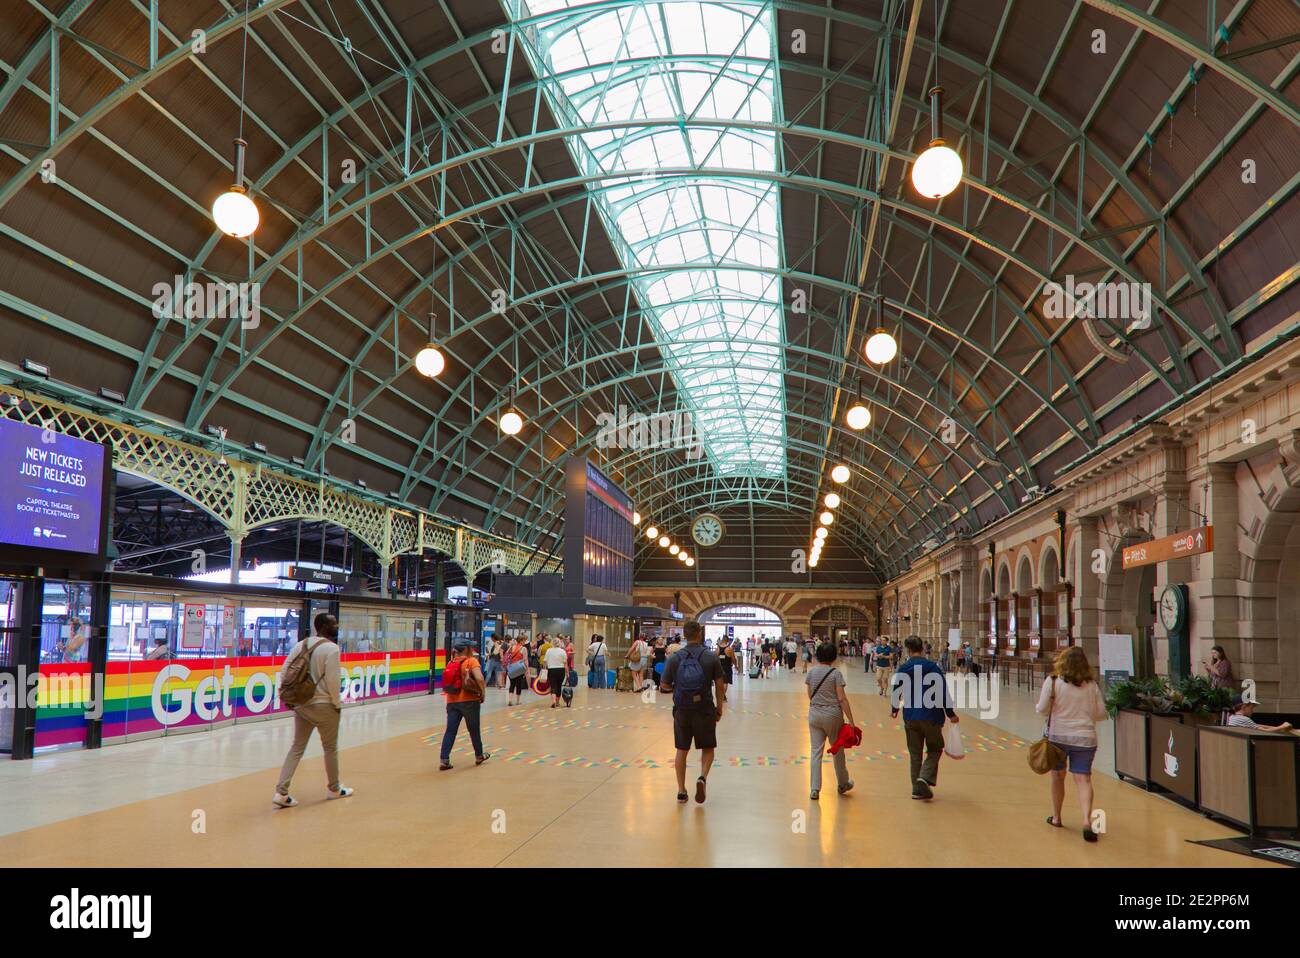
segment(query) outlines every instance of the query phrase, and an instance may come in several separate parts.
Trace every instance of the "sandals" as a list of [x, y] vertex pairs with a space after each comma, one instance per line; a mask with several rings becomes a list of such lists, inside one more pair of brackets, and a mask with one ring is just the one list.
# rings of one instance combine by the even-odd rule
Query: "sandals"
[[684, 805], [688, 802], [689, 796], [687, 792], [683, 791], [679, 791], [677, 794], [677, 802]]
[[1054, 815], [1048, 815], [1045, 822], [1053, 827], [1060, 828], [1064, 828], [1063, 823], [1054, 821]]
[[450, 763], [445, 763], [439, 765], [439, 771], [451, 770], [453, 767]]
[[1086, 826], [1082, 828], [1082, 833], [1085, 841], [1094, 843], [1098, 841], [1098, 837], [1097, 833], [1093, 831], [1091, 827]]
[[486, 753], [481, 756], [475, 758], [475, 765], [477, 766], [481, 765], [485, 762], [490, 758], [490, 753]]

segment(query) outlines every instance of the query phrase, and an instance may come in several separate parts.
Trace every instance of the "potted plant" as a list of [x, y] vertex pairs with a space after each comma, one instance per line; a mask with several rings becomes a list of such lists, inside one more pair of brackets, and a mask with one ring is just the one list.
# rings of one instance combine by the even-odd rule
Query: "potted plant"
[[1167, 682], [1159, 676], [1147, 678], [1130, 678], [1110, 685], [1106, 693], [1106, 707], [1114, 719], [1115, 765], [1117, 776], [1135, 781], [1145, 788], [1149, 788], [1149, 728], [1152, 715], [1167, 715], [1174, 712], [1174, 702]]
[[1188, 714], [1196, 724], [1211, 724], [1217, 721], [1222, 712], [1231, 705], [1231, 691], [1226, 688], [1215, 688], [1206, 676], [1193, 676], [1183, 677], [1171, 692], [1171, 697], [1177, 710]]

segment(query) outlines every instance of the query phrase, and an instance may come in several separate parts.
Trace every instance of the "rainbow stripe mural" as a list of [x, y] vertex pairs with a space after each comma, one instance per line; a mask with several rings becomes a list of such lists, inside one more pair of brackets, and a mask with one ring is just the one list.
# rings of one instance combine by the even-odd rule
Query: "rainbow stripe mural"
[[[290, 713], [278, 700], [278, 675], [284, 656], [109, 662], [104, 679], [103, 741], [107, 743], [133, 736], [188, 730], [200, 726]], [[85, 710], [94, 695], [89, 664], [41, 665], [38, 689], [35, 747], [42, 748], [84, 741], [86, 726]], [[341, 691], [346, 704], [425, 692], [429, 686], [430, 652], [424, 651], [349, 653], [341, 655]], [[440, 683], [446, 654], [439, 650], [434, 657], [435, 684]]]

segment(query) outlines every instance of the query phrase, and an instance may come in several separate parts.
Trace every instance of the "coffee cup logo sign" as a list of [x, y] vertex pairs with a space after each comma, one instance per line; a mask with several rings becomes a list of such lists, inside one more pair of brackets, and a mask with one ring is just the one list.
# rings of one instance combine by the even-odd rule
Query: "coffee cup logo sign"
[[1167, 775], [1172, 778], [1177, 778], [1180, 765], [1178, 758], [1173, 753], [1175, 743], [1173, 734], [1171, 730], [1167, 744], [1167, 751], [1164, 756], [1164, 770]]
[[[235, 677], [229, 665], [223, 666], [220, 674], [207, 674], [191, 688], [188, 682], [193, 670], [181, 663], [172, 663], [160, 670], [154, 680], [150, 700], [154, 720], [166, 727], [180, 725], [195, 717], [202, 721], [219, 721], [233, 716]], [[373, 696], [388, 695], [391, 672], [390, 656], [385, 655], [383, 664], [340, 668], [340, 693], [343, 701], [357, 701]], [[248, 713], [257, 714], [280, 709], [280, 672], [256, 671], [247, 676], [242, 688], [242, 706]], [[164, 698], [170, 699], [170, 709]]]

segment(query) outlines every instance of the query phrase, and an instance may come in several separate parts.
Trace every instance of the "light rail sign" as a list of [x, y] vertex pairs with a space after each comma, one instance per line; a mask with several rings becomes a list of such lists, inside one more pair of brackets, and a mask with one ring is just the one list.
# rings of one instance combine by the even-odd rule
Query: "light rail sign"
[[1124, 570], [1212, 552], [1213, 548], [1212, 525], [1207, 525], [1189, 531], [1125, 547], [1122, 554], [1122, 566]]

